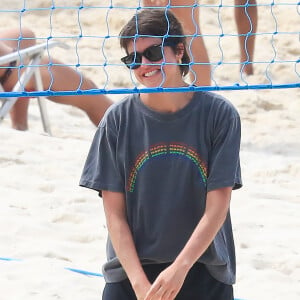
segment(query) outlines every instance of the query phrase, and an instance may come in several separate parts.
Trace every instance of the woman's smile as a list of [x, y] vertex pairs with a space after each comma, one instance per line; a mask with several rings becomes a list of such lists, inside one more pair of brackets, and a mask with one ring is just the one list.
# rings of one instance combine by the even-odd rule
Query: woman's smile
[[149, 78], [147, 77], [151, 77], [161, 71], [159, 70], [155, 70], [148, 72], [143, 75], [143, 76]]

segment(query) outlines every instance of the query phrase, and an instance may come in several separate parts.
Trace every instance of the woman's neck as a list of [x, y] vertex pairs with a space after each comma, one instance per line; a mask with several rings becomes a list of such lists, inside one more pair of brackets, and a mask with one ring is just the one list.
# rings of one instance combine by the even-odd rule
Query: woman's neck
[[153, 110], [164, 113], [174, 113], [180, 110], [186, 106], [191, 100], [193, 96], [193, 92], [171, 92], [169, 93], [165, 92], [163, 93], [157, 93], [141, 94], [140, 97], [143, 104]]

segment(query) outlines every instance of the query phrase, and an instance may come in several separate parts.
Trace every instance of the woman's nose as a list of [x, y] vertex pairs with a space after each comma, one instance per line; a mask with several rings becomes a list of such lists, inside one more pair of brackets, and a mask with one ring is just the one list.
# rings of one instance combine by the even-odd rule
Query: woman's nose
[[148, 67], [152, 62], [144, 56], [142, 56], [141, 67]]

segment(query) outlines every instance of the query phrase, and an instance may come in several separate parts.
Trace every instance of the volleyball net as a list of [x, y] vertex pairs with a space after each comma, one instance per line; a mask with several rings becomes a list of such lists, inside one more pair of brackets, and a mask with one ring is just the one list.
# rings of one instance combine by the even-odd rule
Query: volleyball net
[[[189, 1], [181, 1], [180, 5], [173, 6], [172, 1], [110, 0], [90, 1], [60, 0], [13, 0], [4, 6], [0, 3], [0, 44], [7, 44], [13, 49], [16, 63], [7, 62], [7, 56], [0, 52], [0, 75], [10, 68], [18, 73], [18, 78], [28, 68], [40, 68], [47, 69], [46, 75], [48, 84], [29, 92], [24, 84], [18, 92], [3, 88], [0, 92], [0, 97], [15, 97], [69, 95], [82, 94], [124, 94], [142, 92], [205, 90], [279, 89], [284, 88], [296, 88], [300, 86], [300, 69], [299, 65], [300, 47], [300, 3], [292, 0], [280, 1], [263, 0], [258, 2], [246, 0], [241, 4], [236, 4], [235, 0], [229, 1], [215, 0], [195, 2], [191, 7], [183, 4]], [[195, 24], [194, 11], [199, 8], [200, 14], [200, 29], [187, 33], [187, 47], [190, 51], [191, 60], [189, 67], [194, 77], [188, 77], [189, 87], [173, 89], [166, 89], [160, 86], [153, 88], [145, 88], [139, 85], [134, 77], [133, 70], [128, 70], [120, 60], [124, 53], [119, 46], [119, 33], [124, 24], [135, 14], [145, 7], [145, 3], [150, 3], [152, 8], [170, 9], [174, 11], [179, 9], [190, 8], [191, 18]], [[53, 85], [54, 76], [51, 70], [55, 67], [74, 68], [82, 80], [83, 76], [95, 81], [96, 88], [90, 89], [83, 89], [80, 81], [75, 89], [62, 88], [58, 89]], [[22, 56], [21, 48], [27, 42], [46, 45], [43, 51], [43, 59], [37, 64], [28, 64], [28, 60]], [[191, 50], [192, 43], [198, 38], [203, 38], [209, 59], [199, 61]], [[211, 86], [194, 85], [197, 78], [204, 75], [193, 70], [198, 66], [210, 66]], [[246, 17], [238, 24], [236, 18], [239, 10]], [[251, 58], [250, 39], [255, 39], [254, 54]], [[26, 36], [25, 27], [34, 31], [34, 36]], [[57, 43], [58, 47], [46, 47], [54, 42]], [[252, 70], [253, 74], [246, 74], [250, 66]], [[247, 30], [241, 33], [242, 26]], [[252, 10], [256, 10], [257, 20], [255, 15]], [[238, 44], [243, 39], [242, 46]], [[13, 28], [14, 32], [9, 36]]]

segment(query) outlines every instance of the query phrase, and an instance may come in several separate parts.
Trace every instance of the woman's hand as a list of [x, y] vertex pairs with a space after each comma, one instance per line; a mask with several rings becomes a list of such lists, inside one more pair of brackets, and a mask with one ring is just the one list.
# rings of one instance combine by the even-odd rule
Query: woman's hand
[[176, 265], [176, 263], [173, 263], [167, 268], [163, 271], [160, 274], [153, 283], [144, 300], [173, 300], [179, 292], [183, 284], [188, 271], [183, 271], [184, 269]]
[[146, 299], [146, 296], [151, 287], [151, 283], [148, 281], [146, 282], [141, 282], [138, 284], [137, 284], [134, 286], [133, 287], [137, 300], [142, 300]]

